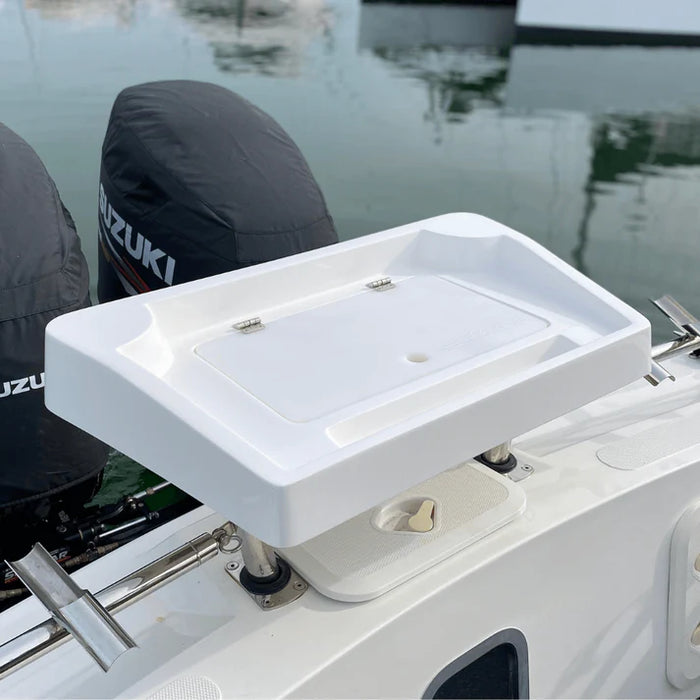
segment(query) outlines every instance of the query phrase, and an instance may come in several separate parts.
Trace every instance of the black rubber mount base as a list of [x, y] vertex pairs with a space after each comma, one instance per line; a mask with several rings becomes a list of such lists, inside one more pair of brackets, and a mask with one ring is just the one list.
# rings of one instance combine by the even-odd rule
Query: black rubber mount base
[[258, 595], [270, 595], [283, 589], [287, 584], [291, 577], [291, 570], [288, 564], [283, 560], [277, 557], [278, 571], [273, 577], [260, 578], [251, 575], [245, 567], [241, 570], [240, 577], [240, 582], [250, 593]]
[[502, 463], [495, 463], [487, 460], [481, 455], [475, 457], [475, 460], [501, 474], [506, 474], [512, 471], [518, 465], [517, 458], [510, 452], [508, 459]]

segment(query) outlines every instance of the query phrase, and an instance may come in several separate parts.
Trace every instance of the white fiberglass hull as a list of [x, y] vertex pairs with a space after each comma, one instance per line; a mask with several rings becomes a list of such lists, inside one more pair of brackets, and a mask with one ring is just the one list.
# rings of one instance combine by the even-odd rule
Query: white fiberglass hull
[[[666, 672], [668, 602], [671, 537], [682, 512], [700, 500], [700, 363], [685, 357], [665, 363], [678, 377], [654, 389], [642, 380], [514, 441], [514, 453], [535, 472], [520, 484], [527, 494], [527, 510], [506, 526], [382, 596], [363, 603], [337, 603], [311, 589], [296, 602], [274, 611], [261, 611], [225, 572], [226, 555], [220, 555], [116, 615], [140, 646], [119, 659], [109, 673], [103, 673], [73, 640], [0, 680], [2, 697], [146, 697], [171, 683], [199, 683], [200, 698], [208, 691], [226, 697], [421, 697], [445, 666], [503, 630], [520, 630], [527, 646], [527, 660], [521, 657], [531, 697], [698, 697], [700, 681], [681, 691], [669, 683]], [[200, 533], [215, 528], [226, 519], [202, 507], [91, 564], [74, 575], [81, 585], [95, 591]], [[3, 613], [0, 628], [2, 642], [46, 618], [37, 600], [28, 600]]]

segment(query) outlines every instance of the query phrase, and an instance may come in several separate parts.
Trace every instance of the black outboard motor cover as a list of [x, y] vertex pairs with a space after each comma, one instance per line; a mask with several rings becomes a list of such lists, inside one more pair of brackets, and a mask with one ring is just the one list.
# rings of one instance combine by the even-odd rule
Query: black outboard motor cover
[[190, 81], [161, 81], [129, 87], [118, 95], [112, 110], [102, 150], [99, 202], [100, 260], [98, 294], [100, 302], [200, 278], [323, 246], [338, 241], [323, 195], [298, 147], [272, 118], [233, 92], [212, 84]]
[[[87, 267], [72, 218], [62, 203], [54, 183], [33, 149], [10, 129], [0, 123], [0, 523], [13, 514], [23, 523], [35, 516], [44, 517], [56, 499], [74, 497], [81, 504], [89, 499], [97, 484], [107, 457], [107, 447], [101, 442], [49, 412], [44, 405], [44, 337], [46, 324], [58, 315], [90, 305]], [[7, 529], [0, 533], [0, 550], [6, 542]]]

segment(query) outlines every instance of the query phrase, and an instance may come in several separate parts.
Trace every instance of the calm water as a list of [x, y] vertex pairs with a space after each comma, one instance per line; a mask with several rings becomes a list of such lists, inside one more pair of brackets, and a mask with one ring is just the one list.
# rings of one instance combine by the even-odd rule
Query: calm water
[[[665, 340], [671, 328], [653, 312], [646, 299], [668, 292], [700, 314], [700, 50], [678, 48], [513, 46], [508, 8], [362, 6], [355, 0], [249, 0], [0, 0], [0, 119], [30, 142], [45, 162], [77, 224], [96, 283], [96, 195], [100, 146], [112, 101], [123, 86], [154, 79], [187, 78], [215, 82], [235, 90], [273, 115], [300, 145], [324, 191], [342, 238], [350, 238], [447, 211], [473, 211], [495, 218], [531, 236], [653, 319], [655, 341]], [[108, 493], [138, 488], [144, 477], [122, 459], [109, 473]]]

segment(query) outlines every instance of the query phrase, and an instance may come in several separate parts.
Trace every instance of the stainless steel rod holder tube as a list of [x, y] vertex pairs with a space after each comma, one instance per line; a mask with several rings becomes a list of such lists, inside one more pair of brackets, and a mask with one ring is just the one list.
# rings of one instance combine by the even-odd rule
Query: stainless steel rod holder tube
[[37, 543], [27, 555], [19, 560], [8, 563], [30, 592], [36, 596], [61, 627], [65, 628], [86, 650], [95, 660], [103, 670], [107, 671], [119, 656], [130, 649], [136, 647], [136, 643], [89, 592], [81, 589], [59, 565], [42, 545]]
[[[145, 594], [152, 591], [207, 561], [219, 552], [219, 541], [211, 534], [202, 534], [162, 557], [123, 578], [100, 591], [95, 597], [108, 612], [115, 612], [134, 602]], [[49, 619], [0, 646], [0, 679], [55, 648], [69, 639], [71, 635], [53, 619]]]
[[249, 533], [244, 531], [239, 528], [237, 535], [241, 538], [242, 544], [242, 555], [245, 567], [251, 576], [257, 579], [266, 579], [274, 577], [279, 573], [279, 567], [276, 556], [271, 547]]

